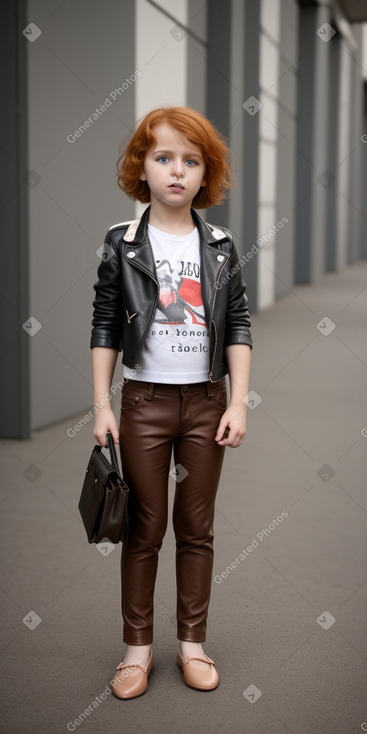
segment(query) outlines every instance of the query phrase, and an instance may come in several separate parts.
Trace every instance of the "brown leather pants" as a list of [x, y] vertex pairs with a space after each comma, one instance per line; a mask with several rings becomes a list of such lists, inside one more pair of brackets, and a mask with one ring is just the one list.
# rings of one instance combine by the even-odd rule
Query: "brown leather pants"
[[122, 549], [121, 562], [122, 613], [124, 624], [123, 641], [129, 645], [150, 644], [153, 640], [153, 600], [159, 553], [167, 527], [168, 513], [168, 483], [172, 450], [174, 454], [176, 486], [172, 520], [176, 541], [177, 639], [199, 642], [205, 641], [208, 608], [210, 599], [213, 564], [213, 529], [215, 501], [225, 451], [225, 447], [218, 446], [214, 439], [220, 419], [227, 406], [226, 382], [224, 378], [216, 383], [206, 382], [183, 385], [173, 385], [130, 380], [122, 386], [120, 421], [120, 451], [124, 477], [130, 488], [129, 511], [129, 539]]

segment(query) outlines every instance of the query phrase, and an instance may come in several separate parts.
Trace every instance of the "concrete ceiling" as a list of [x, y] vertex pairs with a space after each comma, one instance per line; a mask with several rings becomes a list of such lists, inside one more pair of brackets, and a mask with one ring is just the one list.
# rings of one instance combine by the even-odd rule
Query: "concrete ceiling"
[[342, 9], [345, 14], [347, 20], [351, 23], [358, 23], [367, 22], [367, 0], [339, 0], [339, 3]]
[[[337, 0], [337, 4], [342, 12], [344, 13], [346, 20], [350, 23], [362, 23], [367, 22], [367, 0]], [[298, 0], [300, 5], [304, 7], [313, 6], [320, 4], [324, 4], [323, 0]], [[331, 6], [333, 6], [333, 2], [331, 2]]]

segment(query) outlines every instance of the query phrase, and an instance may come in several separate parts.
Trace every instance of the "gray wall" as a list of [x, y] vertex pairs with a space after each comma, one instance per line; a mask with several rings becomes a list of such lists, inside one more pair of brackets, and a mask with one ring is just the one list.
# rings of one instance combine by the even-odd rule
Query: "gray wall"
[[[60, 3], [56, 0], [29, 0], [28, 16], [43, 32], [36, 41], [27, 45], [29, 76], [29, 166], [41, 179], [30, 192], [30, 312], [43, 326], [30, 340], [31, 372], [31, 425], [33, 430], [92, 406], [91, 354], [89, 347], [93, 297], [99, 259], [95, 252], [103, 242], [108, 227], [117, 222], [134, 217], [134, 205], [116, 186], [115, 167], [119, 143], [133, 128], [135, 85], [124, 82], [135, 72], [134, 38], [135, 32], [133, 0], [109, 3], [108, 8], [97, 0], [81, 0], [77, 3]], [[111, 104], [74, 143], [67, 142], [67, 136], [79, 127], [108, 97]], [[114, 100], [108, 95], [124, 83], [129, 87]]]

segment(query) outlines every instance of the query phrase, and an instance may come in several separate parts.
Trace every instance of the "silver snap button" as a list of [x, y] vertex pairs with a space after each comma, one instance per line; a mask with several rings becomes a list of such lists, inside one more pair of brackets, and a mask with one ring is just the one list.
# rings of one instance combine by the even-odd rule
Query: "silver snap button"
[[217, 259], [220, 263], [221, 262], [224, 260], [224, 256], [222, 255], [217, 255]]
[[137, 254], [133, 251], [129, 251], [126, 256], [131, 259], [132, 257], [133, 259], [136, 255]]

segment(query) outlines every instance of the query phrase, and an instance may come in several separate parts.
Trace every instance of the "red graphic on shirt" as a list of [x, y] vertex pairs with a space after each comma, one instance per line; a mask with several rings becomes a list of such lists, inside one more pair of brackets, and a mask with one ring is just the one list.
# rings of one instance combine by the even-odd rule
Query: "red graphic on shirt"
[[176, 303], [176, 291], [173, 290], [169, 287], [161, 287], [160, 290], [159, 300], [163, 305], [166, 309], [171, 303]]
[[173, 270], [170, 266], [167, 267], [167, 261], [163, 261], [157, 270], [160, 289], [158, 309], [164, 316], [162, 319], [156, 318], [155, 321], [159, 323], [174, 324], [181, 324], [188, 323], [200, 325], [206, 327], [202, 296], [201, 286], [201, 282], [188, 278], [182, 277], [174, 278], [175, 274]]
[[181, 297], [190, 304], [195, 307], [203, 306], [202, 294], [201, 289], [201, 284], [198, 282], [184, 277], [183, 282], [178, 291]]

